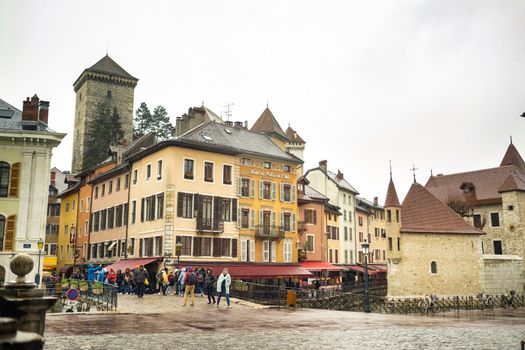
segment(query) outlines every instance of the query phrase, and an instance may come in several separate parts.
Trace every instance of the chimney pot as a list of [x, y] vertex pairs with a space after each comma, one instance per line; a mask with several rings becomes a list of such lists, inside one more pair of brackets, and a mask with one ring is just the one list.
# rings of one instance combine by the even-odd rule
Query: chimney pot
[[339, 179], [343, 179], [344, 176], [342, 172], [338, 169], [338, 173], [336, 177]]
[[47, 101], [40, 101], [39, 103], [38, 120], [43, 123], [47, 125], [48, 123], [48, 118], [49, 102]]
[[373, 199], [374, 205], [377, 206], [378, 204], [378, 198], [376, 195]]
[[234, 127], [238, 128], [242, 128], [243, 127], [243, 123], [241, 121], [237, 121], [234, 123]]
[[327, 160], [323, 160], [319, 161], [319, 168], [325, 172], [327, 171]]
[[30, 99], [27, 96], [27, 98], [23, 103], [22, 120], [25, 121], [38, 121], [39, 105], [39, 100], [36, 94]]

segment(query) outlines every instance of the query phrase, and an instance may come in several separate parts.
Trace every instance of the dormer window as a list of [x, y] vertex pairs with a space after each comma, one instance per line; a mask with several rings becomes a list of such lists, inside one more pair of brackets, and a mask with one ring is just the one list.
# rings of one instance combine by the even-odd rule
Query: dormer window
[[468, 194], [474, 192], [475, 188], [474, 184], [470, 182], [465, 182], [461, 184], [460, 188], [463, 192], [464, 194]]

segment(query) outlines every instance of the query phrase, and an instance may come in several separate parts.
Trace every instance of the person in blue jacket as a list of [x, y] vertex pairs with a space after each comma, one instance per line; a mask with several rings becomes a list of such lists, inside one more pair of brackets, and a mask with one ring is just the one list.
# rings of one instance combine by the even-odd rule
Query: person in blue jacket
[[88, 263], [87, 276], [88, 281], [94, 281], [95, 279], [95, 273], [102, 268], [100, 264], [98, 267], [92, 267], [94, 266], [90, 263], [89, 265]]

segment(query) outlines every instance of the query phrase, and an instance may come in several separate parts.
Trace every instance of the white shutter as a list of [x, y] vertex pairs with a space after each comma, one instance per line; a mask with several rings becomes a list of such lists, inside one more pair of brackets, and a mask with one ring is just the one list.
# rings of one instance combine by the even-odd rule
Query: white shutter
[[283, 201], [284, 199], [284, 193], [283, 188], [284, 190], [284, 186], [281, 182], [280, 185], [280, 201]]
[[273, 182], [271, 184], [271, 199], [274, 200], [276, 199], [276, 184], [277, 183]]
[[262, 199], [263, 197], [263, 191], [264, 185], [262, 180], [259, 180], [259, 198]]
[[283, 262], [287, 262], [287, 247], [288, 249], [287, 243], [288, 243], [287, 241], [283, 241], [282, 247], [283, 255], [282, 260], [283, 258]]
[[260, 226], [263, 225], [263, 210], [261, 209], [259, 209], [259, 219], [258, 223]]
[[269, 262], [269, 258], [270, 252], [269, 254], [270, 242], [268, 241], [263, 241], [263, 262]]
[[254, 229], [255, 227], [255, 211], [254, 209], [250, 209], [250, 224], [249, 222], [250, 229]]
[[251, 179], [249, 181], [249, 196], [252, 198], [256, 197], [255, 196], [255, 180]]
[[291, 202], [295, 202], [296, 200], [296, 187], [297, 186], [293, 185], [291, 187]]
[[241, 261], [247, 261], [247, 240], [241, 240]]
[[283, 231], [284, 229], [284, 212], [281, 211], [280, 214], [280, 220], [279, 225], [283, 227]]
[[276, 242], [272, 240], [271, 245], [270, 258], [271, 262], [275, 262], [276, 260]]
[[255, 240], [249, 240], [250, 252], [249, 256], [250, 260], [251, 261], [255, 261]]
[[276, 212], [274, 211], [272, 211], [271, 223], [272, 227], [271, 232], [272, 230], [272, 234], [275, 234], [276, 232], [277, 227], [276, 226]]
[[291, 224], [290, 231], [295, 232], [296, 230], [296, 215], [294, 212], [291, 216]]

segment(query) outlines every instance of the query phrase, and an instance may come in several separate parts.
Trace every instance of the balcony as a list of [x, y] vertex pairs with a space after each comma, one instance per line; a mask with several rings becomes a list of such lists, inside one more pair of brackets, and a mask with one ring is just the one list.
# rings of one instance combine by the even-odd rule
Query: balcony
[[303, 232], [307, 231], [307, 229], [306, 222], [304, 221], [299, 221], [298, 224], [298, 233], [305, 233]]
[[198, 232], [215, 233], [220, 233], [224, 232], [224, 222], [225, 221], [216, 219], [208, 218], [197, 217], [196, 220], [196, 229]]
[[258, 238], [268, 240], [280, 240], [284, 238], [285, 237], [285, 233], [284, 226], [270, 225], [257, 225], [255, 226], [256, 230], [256, 238]]

